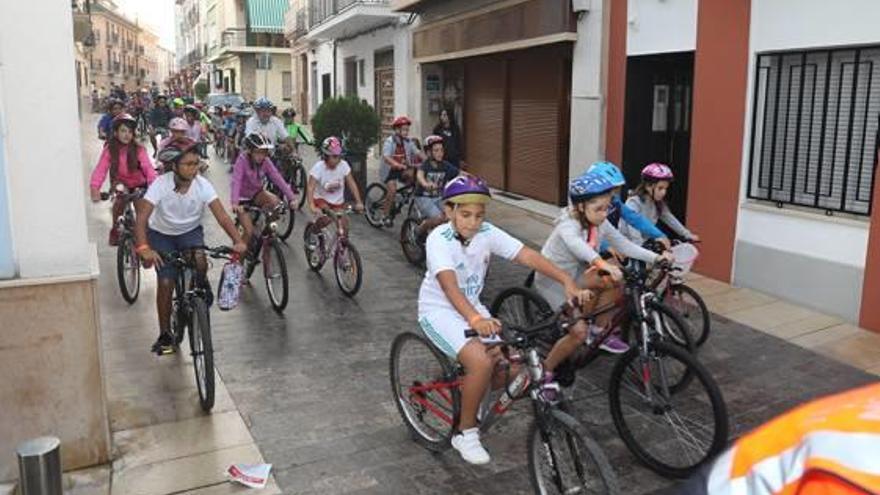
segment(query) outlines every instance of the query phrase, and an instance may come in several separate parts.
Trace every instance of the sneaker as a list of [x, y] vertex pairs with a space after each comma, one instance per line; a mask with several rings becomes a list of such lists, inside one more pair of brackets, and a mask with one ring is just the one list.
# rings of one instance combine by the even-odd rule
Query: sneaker
[[175, 337], [169, 332], [162, 332], [153, 345], [150, 351], [160, 356], [175, 353]]
[[108, 240], [108, 244], [113, 247], [118, 246], [119, 242], [119, 233], [118, 229], [114, 226], [109, 232]]
[[626, 352], [630, 349], [629, 345], [620, 339], [619, 335], [615, 333], [610, 335], [599, 347], [603, 350], [610, 353], [615, 354], [621, 354]]
[[470, 428], [454, 435], [451, 441], [451, 445], [458, 451], [464, 461], [478, 465], [490, 463], [490, 457], [487, 451], [485, 450], [480, 441], [478, 428]]

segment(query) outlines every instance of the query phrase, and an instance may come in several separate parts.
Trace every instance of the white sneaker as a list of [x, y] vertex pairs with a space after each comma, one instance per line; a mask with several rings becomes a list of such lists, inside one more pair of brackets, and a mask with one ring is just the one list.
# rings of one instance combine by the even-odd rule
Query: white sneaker
[[463, 460], [471, 464], [486, 464], [490, 462], [490, 457], [488, 453], [481, 444], [479, 437], [479, 429], [475, 427], [463, 431], [453, 436], [451, 443], [454, 448], [459, 452]]

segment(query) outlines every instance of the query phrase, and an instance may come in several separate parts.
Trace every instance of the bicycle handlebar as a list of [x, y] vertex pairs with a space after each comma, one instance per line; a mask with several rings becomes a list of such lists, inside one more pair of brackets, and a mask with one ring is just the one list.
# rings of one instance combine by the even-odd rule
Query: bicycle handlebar
[[202, 245], [200, 246], [194, 246], [182, 251], [174, 251], [159, 253], [159, 254], [165, 262], [170, 262], [172, 263], [179, 262], [183, 264], [187, 264], [190, 262], [184, 257], [186, 253], [190, 253], [194, 251], [201, 250], [206, 251], [209, 256], [216, 259], [232, 259], [237, 257], [239, 255], [229, 246], [223, 246], [211, 247]]

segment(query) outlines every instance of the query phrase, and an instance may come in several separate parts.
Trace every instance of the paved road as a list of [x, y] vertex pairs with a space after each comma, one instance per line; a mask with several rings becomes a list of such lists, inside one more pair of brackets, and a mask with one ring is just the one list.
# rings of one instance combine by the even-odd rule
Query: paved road
[[[405, 262], [394, 232], [374, 230], [361, 219], [354, 220], [351, 235], [366, 265], [364, 287], [354, 300], [344, 297], [337, 288], [329, 265], [320, 275], [308, 271], [300, 242], [305, 215], [300, 214], [286, 255], [291, 282], [291, 300], [283, 316], [272, 311], [259, 273], [254, 276], [254, 286], [245, 290], [239, 309], [227, 313], [213, 312], [215, 361], [236, 405], [285, 493], [499, 493], [528, 493], [525, 445], [529, 414], [522, 403], [484, 440], [494, 460], [488, 467], [466, 466], [454, 452], [432, 455], [410, 440], [392, 401], [388, 376], [390, 340], [401, 331], [415, 330], [416, 294], [423, 274]], [[715, 317], [713, 337], [699, 355], [721, 384], [731, 416], [732, 433], [736, 436], [793, 405], [816, 396], [870, 381], [869, 375], [730, 321]], [[608, 415], [608, 404], [602, 389], [613, 359], [599, 359], [580, 374], [575, 390], [577, 415], [606, 450], [621, 479], [624, 494], [650, 493], [672, 484], [637, 465], [618, 438]], [[521, 282], [526, 271], [499, 260], [492, 268], [487, 286], [486, 302], [502, 288]], [[149, 283], [132, 312], [137, 312], [139, 321], [151, 321], [154, 283]], [[207, 175], [225, 200], [229, 186], [226, 167], [214, 161]], [[106, 222], [92, 210], [93, 238], [103, 240]], [[206, 222], [209, 242], [227, 242], [210, 218]], [[113, 254], [101, 244], [102, 278], [115, 276], [105, 262]], [[121, 306], [119, 298], [102, 291], [102, 305]], [[215, 266], [212, 281], [218, 280]]]

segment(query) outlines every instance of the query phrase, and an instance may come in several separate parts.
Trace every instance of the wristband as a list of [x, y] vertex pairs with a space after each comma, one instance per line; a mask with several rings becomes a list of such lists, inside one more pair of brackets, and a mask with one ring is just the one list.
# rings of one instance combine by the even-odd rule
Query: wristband
[[136, 247], [135, 250], [136, 253], [140, 254], [140, 253], [150, 249], [150, 246], [147, 244], [141, 244]]
[[478, 322], [483, 319], [482, 315], [479, 314], [475, 314], [475, 315], [470, 318], [469, 318], [468, 322], [471, 327], [475, 326], [475, 322]]

